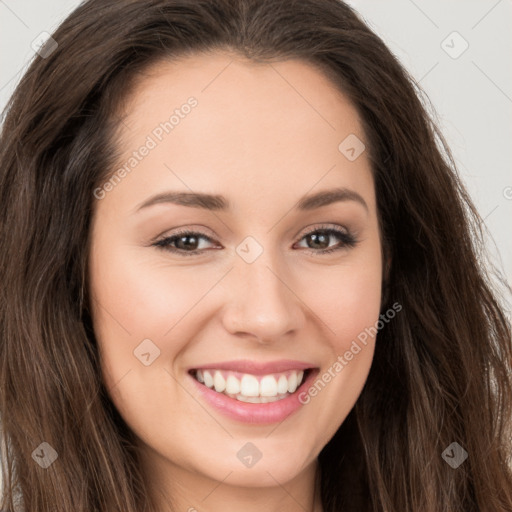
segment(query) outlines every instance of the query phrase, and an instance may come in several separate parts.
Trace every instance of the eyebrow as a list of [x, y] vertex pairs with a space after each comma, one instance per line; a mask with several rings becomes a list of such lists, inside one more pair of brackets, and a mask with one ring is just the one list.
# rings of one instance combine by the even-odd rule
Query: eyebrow
[[[200, 208], [215, 211], [226, 211], [230, 209], [230, 203], [224, 196], [214, 194], [191, 192], [180, 192], [168, 191], [152, 196], [146, 200], [136, 208], [136, 212], [154, 205], [163, 203], [167, 203], [196, 208]], [[360, 194], [352, 190], [345, 188], [335, 188], [318, 192], [314, 194], [303, 196], [297, 203], [295, 208], [302, 211], [309, 211], [338, 202], [354, 201], [360, 204], [368, 211], [368, 205]]]

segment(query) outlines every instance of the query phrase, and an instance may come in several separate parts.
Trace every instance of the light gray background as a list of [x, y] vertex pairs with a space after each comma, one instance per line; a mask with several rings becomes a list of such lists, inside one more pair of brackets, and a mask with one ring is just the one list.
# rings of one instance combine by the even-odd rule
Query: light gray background
[[[489, 239], [488, 246], [494, 262], [505, 272], [509, 286], [512, 282], [512, 239], [510, 232], [512, 213], [512, 72], [510, 55], [512, 47], [512, 0], [353, 0], [348, 2], [361, 13], [369, 25], [379, 34], [429, 96], [437, 112], [440, 126], [454, 154], [461, 174], [494, 240]], [[0, 0], [0, 109], [4, 106], [34, 54], [30, 44], [43, 31], [51, 33], [57, 26], [80, 2], [76, 0]], [[458, 55], [467, 43], [467, 50]]]

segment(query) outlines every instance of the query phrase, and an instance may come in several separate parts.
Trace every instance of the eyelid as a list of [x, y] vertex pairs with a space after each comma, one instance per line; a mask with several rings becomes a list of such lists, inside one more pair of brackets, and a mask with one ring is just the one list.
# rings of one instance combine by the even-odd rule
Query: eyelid
[[324, 224], [317, 225], [313, 225], [312, 227], [308, 227], [303, 230], [299, 231], [300, 239], [309, 234], [316, 232], [316, 231], [329, 230], [341, 231], [347, 234], [352, 234], [350, 230], [344, 226], [336, 224]]
[[[197, 235], [202, 238], [206, 239], [210, 242], [214, 243], [215, 241], [214, 237], [213, 237], [199, 229], [195, 229], [194, 227], [188, 227], [184, 228], [178, 228], [170, 234], [161, 235], [154, 240], [150, 245], [160, 247], [164, 249], [167, 248], [161, 243], [167, 241], [171, 239], [175, 239], [181, 236], [186, 235]], [[196, 252], [204, 252], [204, 250], [184, 251], [176, 250], [175, 252], [185, 253], [189, 254], [193, 254]], [[170, 253], [174, 251], [169, 249]]]
[[151, 240], [150, 244], [170, 238], [185, 234], [200, 234], [206, 238], [213, 240], [216, 236], [213, 231], [201, 225], [188, 225], [184, 227], [173, 228], [173, 230], [167, 230]]

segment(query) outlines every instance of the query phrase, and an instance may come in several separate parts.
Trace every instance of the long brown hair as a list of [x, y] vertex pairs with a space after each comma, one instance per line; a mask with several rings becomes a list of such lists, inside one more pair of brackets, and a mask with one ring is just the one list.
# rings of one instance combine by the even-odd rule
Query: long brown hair
[[[90, 0], [79, 6], [52, 35], [59, 47], [35, 58], [7, 105], [0, 146], [0, 409], [2, 424], [4, 490], [2, 508], [14, 509], [18, 500], [26, 512], [63, 511], [139, 512], [153, 509], [145, 477], [141, 472], [134, 436], [111, 402], [102, 381], [87, 292], [87, 260], [94, 189], [112, 173], [117, 155], [115, 133], [120, 121], [116, 113], [137, 75], [152, 63], [196, 52], [228, 49], [260, 63], [299, 58], [322, 70], [352, 100], [363, 122], [374, 178], [383, 242], [391, 262], [384, 288], [387, 304], [398, 302], [404, 310], [380, 330], [373, 363], [367, 382], [352, 411], [319, 456], [324, 511], [504, 512], [512, 510], [511, 433], [512, 399], [512, 348], [510, 328], [504, 313], [504, 290], [489, 272], [483, 249], [484, 235], [481, 220], [458, 177], [452, 157], [425, 104], [427, 98], [382, 42], [349, 7], [338, 0]], [[441, 455], [455, 442], [469, 455], [455, 470]], [[43, 441], [56, 451], [57, 459], [45, 469], [34, 461], [55, 455]]]

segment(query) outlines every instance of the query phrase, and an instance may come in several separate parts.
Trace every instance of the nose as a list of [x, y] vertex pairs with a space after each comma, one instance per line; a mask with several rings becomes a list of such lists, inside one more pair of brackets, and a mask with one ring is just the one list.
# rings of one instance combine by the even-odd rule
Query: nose
[[230, 273], [230, 278], [227, 287], [228, 300], [223, 311], [223, 324], [227, 331], [236, 336], [255, 339], [260, 343], [266, 344], [275, 342], [291, 336], [300, 330], [305, 320], [303, 309], [304, 305], [300, 299], [297, 284], [286, 266], [277, 262], [275, 258], [270, 257], [269, 251], [265, 251], [256, 261], [249, 263], [240, 258], [235, 259], [235, 267]]

